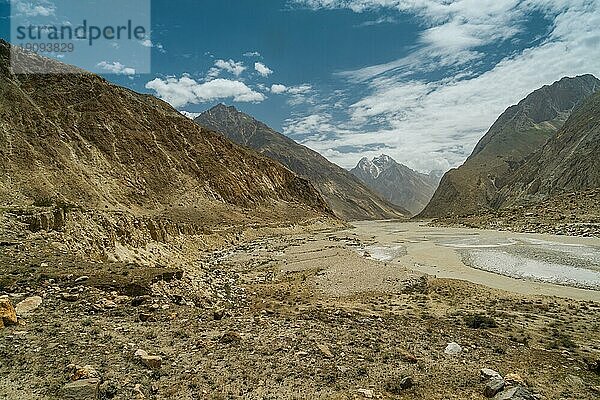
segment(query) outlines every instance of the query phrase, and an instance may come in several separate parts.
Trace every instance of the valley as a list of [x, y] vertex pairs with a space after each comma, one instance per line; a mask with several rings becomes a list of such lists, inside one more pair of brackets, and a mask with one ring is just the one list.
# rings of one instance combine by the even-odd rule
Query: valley
[[[51, 258], [42, 243], [51, 247], [61, 240], [62, 233], [38, 233], [5, 240], [0, 260], [1, 276], [18, 276], [9, 297], [14, 304], [38, 295], [42, 303], [19, 316], [20, 325], [3, 329], [0, 339], [0, 398], [30, 399], [81, 398], [144, 399], [304, 398], [327, 399], [383, 398], [396, 399], [483, 399], [487, 382], [485, 367], [502, 374], [508, 385], [527, 387], [530, 398], [595, 399], [600, 393], [598, 315], [600, 308], [597, 291], [508, 277], [465, 266], [460, 255], [461, 249], [496, 250], [520, 244], [522, 253], [536, 260], [548, 247], [597, 271], [600, 244], [597, 238], [575, 238], [453, 228], [435, 228], [419, 223], [383, 222], [359, 222], [348, 228], [308, 227], [294, 230], [264, 231], [257, 237], [246, 231], [241, 240], [226, 240], [216, 247], [195, 247], [188, 237], [175, 238], [155, 250], [181, 255], [179, 268], [172, 270], [147, 270], [107, 261], [88, 264], [78, 261], [70, 269], [56, 268], [62, 260]], [[137, 288], [119, 282], [120, 271], [128, 273], [124, 282], [138, 282]], [[68, 385], [71, 378], [81, 383], [78, 392]], [[21, 270], [10, 260], [23, 259]]]

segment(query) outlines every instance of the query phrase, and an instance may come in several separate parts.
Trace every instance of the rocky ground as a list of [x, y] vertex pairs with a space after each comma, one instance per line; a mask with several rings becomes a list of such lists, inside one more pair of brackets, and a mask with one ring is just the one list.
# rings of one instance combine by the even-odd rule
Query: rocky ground
[[591, 237], [600, 235], [600, 190], [590, 190], [582, 193], [566, 193], [531, 206], [517, 206], [483, 213], [460, 216], [454, 216], [435, 219], [430, 223], [434, 226], [456, 226], [487, 229], [506, 230], [531, 233], [543, 233], [561, 235]]
[[[174, 266], [151, 268], [119, 261], [83, 262], [61, 247], [61, 233], [28, 233], [0, 242], [0, 315], [5, 327], [0, 330], [0, 399], [317, 399], [393, 398], [398, 399], [511, 399], [597, 399], [600, 393], [600, 302], [517, 295], [460, 281], [429, 277], [363, 257], [361, 239], [349, 231], [324, 231], [270, 235], [208, 247]], [[183, 243], [169, 243], [171, 252]]]

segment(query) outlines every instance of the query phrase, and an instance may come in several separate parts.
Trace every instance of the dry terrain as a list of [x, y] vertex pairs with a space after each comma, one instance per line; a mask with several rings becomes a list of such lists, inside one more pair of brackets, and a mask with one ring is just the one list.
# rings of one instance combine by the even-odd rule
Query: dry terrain
[[[126, 245], [115, 248], [115, 260], [83, 262], [60, 232], [17, 233], [6, 228], [0, 247], [0, 294], [6, 293], [13, 306], [36, 295], [42, 299], [37, 308], [18, 307], [19, 323], [0, 330], [0, 399], [64, 399], [98, 395], [102, 399], [343, 399], [366, 398], [413, 399], [483, 399], [489, 379], [480, 375], [484, 367], [501, 373], [507, 388], [497, 396], [510, 395], [510, 387], [521, 387], [526, 396], [503, 397], [515, 399], [594, 399], [600, 396], [600, 300], [595, 291], [519, 280], [478, 271], [462, 276], [456, 253], [442, 242], [471, 232], [403, 223], [360, 223], [348, 230], [328, 230], [325, 223], [309, 225], [247, 230], [236, 234], [173, 237], [165, 243], [148, 244], [142, 249]], [[168, 253], [171, 264], [143, 264]], [[597, 239], [583, 239], [586, 246], [597, 246]], [[504, 284], [513, 281], [519, 289], [517, 294]], [[490, 238], [477, 231], [482, 240]]]

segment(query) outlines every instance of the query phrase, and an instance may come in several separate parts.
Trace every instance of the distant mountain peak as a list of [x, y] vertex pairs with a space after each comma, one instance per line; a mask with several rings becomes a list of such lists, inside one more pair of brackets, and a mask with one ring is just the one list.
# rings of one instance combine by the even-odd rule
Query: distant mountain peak
[[419, 213], [429, 201], [435, 190], [439, 181], [437, 174], [423, 174], [413, 170], [406, 166], [397, 162], [391, 157], [385, 154], [381, 154], [371, 160], [366, 157], [362, 158], [357, 165], [351, 172], [358, 178], [388, 201], [405, 208], [414, 214]]

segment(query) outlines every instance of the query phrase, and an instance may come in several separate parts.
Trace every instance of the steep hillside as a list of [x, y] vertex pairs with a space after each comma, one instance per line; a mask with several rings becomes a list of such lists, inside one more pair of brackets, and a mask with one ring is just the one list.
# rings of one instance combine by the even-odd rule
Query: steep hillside
[[390, 157], [385, 155], [370, 160], [364, 157], [351, 172], [368, 186], [387, 200], [394, 204], [404, 207], [414, 215], [422, 211], [431, 199], [439, 182], [439, 177], [434, 174], [430, 175], [420, 173], [411, 169], [404, 165], [398, 163]]
[[[540, 149], [533, 154], [513, 175], [501, 191], [495, 205], [505, 208], [517, 205], [543, 201], [559, 194], [569, 192], [581, 192], [600, 188], [600, 91], [586, 99], [584, 103], [574, 111], [561, 129]], [[600, 205], [596, 205], [596, 211], [600, 212]]]
[[299, 175], [314, 184], [332, 210], [340, 217], [347, 220], [386, 219], [403, 217], [407, 215], [407, 211], [382, 199], [350, 173], [330, 162], [318, 153], [303, 146], [270, 128], [266, 125], [232, 107], [228, 107], [220, 104], [205, 112], [195, 119], [196, 123], [207, 128], [221, 133], [235, 142], [254, 149], [263, 154], [280, 162]]
[[[70, 74], [36, 75], [12, 75], [9, 69], [10, 44], [0, 41], [0, 183], [0, 206], [67, 204], [71, 207], [111, 211], [123, 211], [138, 215], [160, 215], [172, 213], [175, 208], [199, 221], [215, 219], [214, 223], [226, 223], [227, 216], [247, 209], [267, 211], [276, 204], [289, 205], [306, 211], [306, 215], [329, 213], [328, 208], [313, 186], [272, 160], [236, 145], [223, 137], [200, 127], [160, 100], [113, 85], [95, 75], [23, 52], [19, 57], [29, 57], [33, 66], [40, 63]], [[217, 209], [224, 218], [214, 218]]]
[[431, 201], [420, 215], [422, 217], [436, 217], [448, 215], [463, 215], [491, 209], [498, 193], [506, 184], [510, 176], [528, 157], [542, 146], [564, 123], [572, 111], [584, 99], [600, 89], [600, 81], [590, 74], [571, 78], [564, 78], [552, 84], [536, 90], [516, 105], [510, 107], [503, 113], [477, 145], [472, 154], [462, 166], [445, 174]]

